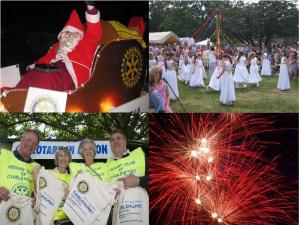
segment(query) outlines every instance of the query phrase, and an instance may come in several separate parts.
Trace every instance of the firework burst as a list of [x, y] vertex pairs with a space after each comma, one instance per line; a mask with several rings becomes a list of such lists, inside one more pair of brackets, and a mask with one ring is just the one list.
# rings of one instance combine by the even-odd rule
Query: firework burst
[[259, 225], [283, 224], [299, 224], [296, 220], [297, 212], [297, 191], [286, 190], [284, 184], [285, 179], [277, 169], [277, 158], [265, 159], [263, 153], [272, 145], [280, 144], [272, 141], [265, 141], [258, 139], [256, 135], [276, 132], [270, 119], [260, 118], [250, 114], [173, 114], [171, 115], [150, 115], [150, 150], [149, 154], [150, 194], [150, 210], [152, 224], [182, 224], [186, 225], [201, 224]]

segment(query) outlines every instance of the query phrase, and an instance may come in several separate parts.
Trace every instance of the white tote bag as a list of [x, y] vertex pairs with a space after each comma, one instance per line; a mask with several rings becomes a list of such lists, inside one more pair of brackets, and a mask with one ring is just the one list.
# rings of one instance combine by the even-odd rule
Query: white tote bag
[[114, 184], [110, 184], [106, 182], [101, 181], [95, 177], [92, 178], [94, 178], [96, 183], [97, 183], [98, 189], [102, 194], [103, 198], [107, 201], [107, 205], [101, 210], [99, 216], [98, 214], [96, 218], [92, 225], [106, 225], [111, 209], [115, 202], [115, 198], [116, 192], [115, 194], [114, 188], [119, 188], [120, 190], [124, 189], [123, 186], [123, 182], [118, 182]]
[[37, 204], [35, 208], [38, 213], [37, 222], [38, 220], [37, 224], [46, 225], [50, 225], [59, 206], [64, 195], [64, 192], [65, 184], [54, 176], [48, 172], [46, 171], [44, 167], [42, 167], [39, 172], [37, 179]]
[[34, 225], [33, 216], [33, 210], [31, 204], [31, 198], [24, 196], [18, 195], [14, 193], [11, 193], [9, 198], [8, 201], [1, 201], [0, 206], [0, 224], [3, 225]]
[[149, 225], [149, 197], [145, 189], [141, 187], [135, 187], [133, 188], [129, 188], [124, 190], [121, 194], [117, 202], [114, 207], [113, 212], [113, 225]]
[[114, 203], [115, 192], [113, 191], [113, 187], [107, 183], [99, 180], [97, 177], [94, 177], [89, 174], [85, 172], [81, 172], [76, 177], [72, 187], [69, 195], [65, 202], [63, 209], [62, 209], [65, 213], [70, 219], [74, 225], [105, 225], [107, 221], [111, 207]]

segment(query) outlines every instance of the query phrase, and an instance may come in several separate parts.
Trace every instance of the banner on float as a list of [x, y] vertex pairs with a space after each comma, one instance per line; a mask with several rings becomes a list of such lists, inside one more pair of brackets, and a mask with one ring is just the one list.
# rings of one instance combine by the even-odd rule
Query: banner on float
[[29, 88], [24, 108], [24, 112], [65, 112], [66, 105], [67, 99], [67, 93], [65, 92], [56, 91], [39, 88], [29, 87]]
[[[33, 159], [54, 159], [55, 154], [59, 147], [67, 147], [72, 155], [72, 159], [82, 159], [81, 155], [79, 153], [79, 147], [80, 141], [75, 142], [59, 141], [40, 141], [40, 142], [32, 156]], [[100, 159], [105, 159], [112, 158], [113, 156], [111, 149], [110, 142], [108, 141], [95, 141], [97, 148], [97, 153], [95, 157], [95, 158]], [[19, 149], [20, 145], [20, 141], [16, 141], [18, 142], [14, 142], [12, 147], [12, 151]]]

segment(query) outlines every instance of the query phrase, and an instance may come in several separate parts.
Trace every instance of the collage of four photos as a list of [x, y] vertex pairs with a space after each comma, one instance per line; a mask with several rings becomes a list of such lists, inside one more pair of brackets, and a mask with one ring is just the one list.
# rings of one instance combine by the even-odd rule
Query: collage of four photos
[[0, 224], [7, 225], [241, 225], [299, 225], [299, 3], [295, 0], [277, 1], [273, 0], [175, 1], [1, 1], [1, 62], [0, 87]]

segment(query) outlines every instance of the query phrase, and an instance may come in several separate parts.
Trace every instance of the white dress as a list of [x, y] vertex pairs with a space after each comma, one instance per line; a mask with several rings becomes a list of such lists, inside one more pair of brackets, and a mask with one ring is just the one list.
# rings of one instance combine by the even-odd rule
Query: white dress
[[246, 58], [243, 56], [241, 56], [238, 63], [237, 64], [235, 69], [234, 76], [233, 78], [234, 82], [239, 83], [248, 83], [249, 79], [249, 73], [246, 66]]
[[183, 50], [183, 54], [184, 58], [187, 58], [189, 54], [189, 48], [185, 47]]
[[205, 50], [204, 52], [203, 50], [203, 55], [202, 60], [205, 67], [208, 67], [208, 58], [209, 50]]
[[220, 87], [221, 91], [220, 98], [220, 102], [223, 104], [229, 105], [233, 104], [233, 101], [236, 101], [234, 85], [234, 82], [231, 70], [232, 70], [232, 66], [230, 62], [229, 61], [225, 61], [225, 66], [222, 68], [226, 70], [225, 71], [221, 77], [220, 80]]
[[157, 65], [157, 63], [155, 59], [149, 59], [149, 68], [151, 68], [153, 66]]
[[289, 77], [288, 72], [288, 65], [286, 63], [287, 60], [286, 57], [282, 57], [280, 67], [280, 71], [278, 81], [277, 88], [280, 90], [289, 90], [291, 88], [290, 85]]
[[[201, 60], [202, 59], [196, 59], [196, 60], [195, 64], [193, 69], [192, 67], [192, 72], [193, 72], [191, 78], [190, 82], [190, 86], [193, 87], [204, 86], [203, 77], [204, 73], [202, 72], [204, 71], [203, 68], [203, 64]], [[193, 71], [194, 70], [194, 73]]]
[[185, 61], [183, 55], [180, 55], [179, 62], [179, 74], [178, 79], [182, 81], [185, 81], [185, 77], [184, 73], [186, 65], [185, 67]]
[[211, 51], [210, 50], [208, 55], [209, 67], [209, 71], [210, 75], [212, 75], [216, 66], [217, 60], [215, 53]]
[[271, 75], [271, 71], [270, 60], [266, 57], [268, 57], [267, 53], [264, 53], [263, 56], [263, 60], [262, 64], [261, 75], [271, 76], [269, 75]]
[[193, 61], [194, 61], [193, 57], [188, 57], [187, 60], [188, 63], [187, 64], [185, 67], [184, 76], [186, 83], [189, 81], [190, 81], [192, 73], [193, 65], [194, 67]]
[[160, 55], [157, 56], [157, 61], [158, 67], [159, 65], [162, 71], [162, 78], [164, 78], [166, 74], [166, 70], [164, 62], [164, 58]]
[[222, 67], [221, 66], [222, 61], [218, 60], [217, 65], [212, 75], [208, 86], [212, 89], [216, 91], [219, 91], [220, 89], [220, 79], [216, 78], [221, 74]]
[[[176, 98], [177, 97], [175, 96], [179, 97], [179, 93], [177, 81], [176, 71], [174, 66], [173, 63], [176, 63], [172, 60], [168, 60], [167, 63], [167, 68], [166, 77], [165, 77], [168, 82], [170, 86], [170, 96], [172, 100], [176, 100]], [[175, 95], [174, 95], [173, 91], [175, 92], [176, 96]]]
[[204, 79], [208, 79], [205, 69], [205, 65], [203, 63], [203, 77]]
[[255, 56], [252, 60], [251, 58], [250, 72], [249, 83], [256, 84], [257, 84], [261, 81], [263, 80], [261, 78], [258, 71], [257, 59]]

